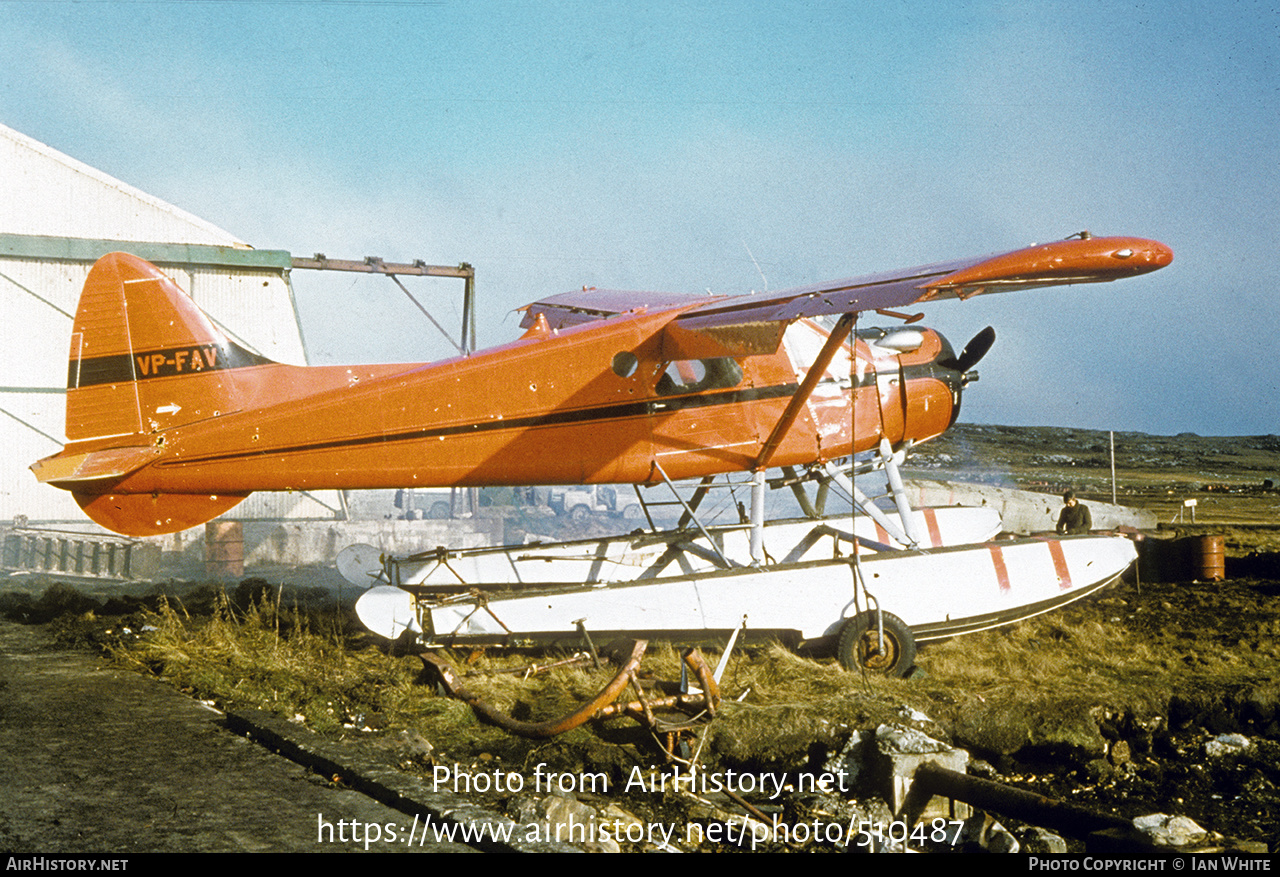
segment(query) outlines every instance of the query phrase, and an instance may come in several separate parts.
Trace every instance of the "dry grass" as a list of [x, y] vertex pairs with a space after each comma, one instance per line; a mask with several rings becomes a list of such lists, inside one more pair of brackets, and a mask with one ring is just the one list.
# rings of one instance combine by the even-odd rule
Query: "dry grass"
[[223, 707], [264, 709], [292, 718], [300, 716], [310, 725], [320, 731], [370, 727], [370, 721], [408, 723], [421, 714], [421, 693], [411, 664], [373, 649], [354, 651], [348, 649], [337, 617], [311, 616], [295, 608], [282, 608], [265, 599], [253, 602], [241, 612], [220, 592], [208, 615], [193, 616], [179, 603], [162, 600], [157, 611], [147, 614], [142, 623], [152, 628], [144, 637], [111, 650], [118, 661], [147, 671], [200, 698], [210, 700]]
[[[803, 657], [779, 645], [735, 652], [724, 677], [722, 714], [702, 736], [703, 762], [759, 770], [795, 769], [817, 745], [838, 749], [854, 729], [903, 720], [904, 706], [932, 717], [932, 733], [989, 754], [1013, 753], [1030, 745], [1052, 751], [1101, 752], [1100, 714], [1161, 715], [1177, 692], [1239, 690], [1274, 677], [1280, 612], [1259, 612], [1259, 604], [1229, 589], [1147, 585], [1140, 594], [1131, 585], [1022, 624], [926, 646], [917, 660], [923, 674], [906, 681], [845, 672], [832, 659]], [[581, 728], [550, 741], [527, 741], [480, 721], [464, 703], [441, 696], [423, 680], [417, 658], [394, 655], [365, 635], [355, 635], [337, 610], [313, 613], [278, 606], [271, 593], [240, 609], [219, 592], [210, 595], [203, 615], [166, 600], [140, 621], [154, 629], [112, 648], [117, 660], [159, 676], [196, 696], [230, 708], [260, 708], [303, 721], [318, 731], [340, 734], [413, 731], [430, 741], [438, 760], [467, 762], [492, 757], [518, 768], [542, 761], [565, 770], [622, 770], [658, 759], [653, 741], [626, 719]], [[615, 665], [566, 667], [530, 676], [502, 671], [565, 657], [480, 651], [447, 655], [471, 691], [516, 719], [532, 722], [562, 717], [595, 695], [616, 673]], [[650, 645], [641, 669], [648, 685], [680, 679], [680, 650], [656, 641]], [[713, 666], [720, 655], [706, 649]]]
[[1118, 668], [1123, 668], [1122, 679], [1131, 683], [1161, 672], [1161, 662], [1148, 643], [1121, 624], [1109, 624], [1095, 614], [1084, 616], [1059, 613], [1033, 619], [1011, 627], [981, 633], [930, 646], [925, 660], [931, 676], [944, 681], [945, 687], [961, 689], [976, 697], [1010, 688], [1033, 692], [1049, 681], [1056, 691], [1099, 696], [1114, 689]]

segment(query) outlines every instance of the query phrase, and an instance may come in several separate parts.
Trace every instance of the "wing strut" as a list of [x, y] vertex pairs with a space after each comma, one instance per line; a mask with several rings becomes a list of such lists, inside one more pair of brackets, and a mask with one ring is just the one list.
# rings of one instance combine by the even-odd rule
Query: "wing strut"
[[854, 313], [845, 313], [828, 335], [827, 339], [777, 423], [762, 446], [759, 454], [753, 464], [750, 552], [753, 564], [763, 564], [763, 536], [764, 474], [769, 462], [823, 376], [839, 348], [849, 336], [856, 317]]
[[854, 320], [854, 314], [844, 314], [830, 333], [823, 347], [811, 365], [804, 379], [766, 441], [753, 465], [753, 470], [764, 470], [781, 442], [820, 381], [836, 352], [850, 333]]

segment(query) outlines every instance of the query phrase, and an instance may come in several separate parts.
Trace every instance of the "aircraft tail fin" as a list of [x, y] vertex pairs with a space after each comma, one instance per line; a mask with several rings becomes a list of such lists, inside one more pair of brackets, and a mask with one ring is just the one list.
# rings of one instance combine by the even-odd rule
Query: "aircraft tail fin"
[[69, 442], [97, 441], [71, 448], [31, 466], [39, 480], [69, 490], [90, 519], [114, 531], [138, 537], [174, 532], [207, 522], [240, 502], [248, 494], [111, 494], [112, 485], [158, 458], [163, 442], [162, 431], [236, 411], [256, 383], [244, 368], [272, 363], [227, 338], [178, 286], [153, 265], [130, 254], [116, 252], [99, 258], [88, 275], [74, 319], [69, 357], [66, 402], [66, 432]]
[[235, 369], [271, 363], [228, 339], [174, 282], [148, 262], [126, 253], [112, 253], [100, 258], [91, 270], [81, 296], [73, 326], [67, 380], [66, 430], [69, 441], [134, 434], [145, 435], [226, 413], [238, 407]]

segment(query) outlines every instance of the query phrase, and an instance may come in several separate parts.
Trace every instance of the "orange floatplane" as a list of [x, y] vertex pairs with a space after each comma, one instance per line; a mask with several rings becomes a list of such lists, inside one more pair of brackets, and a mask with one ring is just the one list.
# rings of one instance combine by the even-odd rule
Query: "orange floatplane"
[[[274, 363], [228, 340], [173, 282], [151, 264], [124, 252], [105, 255], [90, 272], [76, 313], [67, 374], [67, 446], [32, 466], [38, 480], [70, 491], [90, 519], [132, 537], [165, 534], [201, 524], [232, 508], [252, 491], [609, 483], [651, 484], [730, 472], [753, 473], [751, 563], [762, 564], [764, 471], [771, 466], [815, 470], [867, 450], [891, 465], [909, 445], [942, 434], [954, 421], [973, 366], [995, 338], [987, 329], [957, 355], [941, 335], [892, 310], [938, 300], [1057, 285], [1110, 281], [1154, 271], [1172, 261], [1171, 249], [1150, 239], [1081, 236], [1009, 252], [763, 294], [731, 297], [586, 290], [548, 298], [526, 307], [521, 338], [502, 346], [434, 363], [307, 367]], [[902, 505], [892, 531], [897, 542], [914, 548], [924, 542]], [[868, 310], [907, 322], [894, 328], [854, 331], [857, 315]]]

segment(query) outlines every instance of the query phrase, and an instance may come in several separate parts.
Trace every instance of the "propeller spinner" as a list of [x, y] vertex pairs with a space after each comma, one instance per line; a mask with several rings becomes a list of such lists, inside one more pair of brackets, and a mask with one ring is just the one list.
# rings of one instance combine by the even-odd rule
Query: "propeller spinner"
[[965, 384], [977, 379], [977, 374], [969, 374], [972, 368], [983, 358], [993, 345], [996, 337], [994, 327], [988, 326], [975, 335], [966, 345], [958, 357], [942, 361], [938, 364], [951, 368], [961, 373]]

